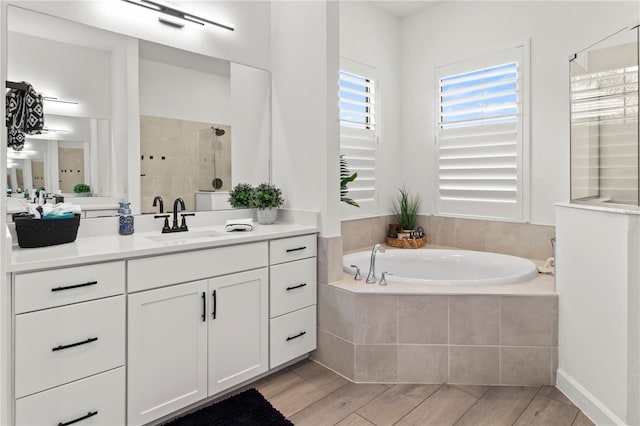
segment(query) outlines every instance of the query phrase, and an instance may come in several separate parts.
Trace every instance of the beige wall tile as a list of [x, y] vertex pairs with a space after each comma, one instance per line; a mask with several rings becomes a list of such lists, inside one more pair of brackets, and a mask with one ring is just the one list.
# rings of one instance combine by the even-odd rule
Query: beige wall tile
[[427, 226], [425, 229], [427, 234], [427, 243], [453, 247], [455, 246], [455, 218], [433, 216], [429, 216]]
[[486, 251], [506, 254], [518, 256], [521, 256], [522, 250], [522, 231], [523, 225], [518, 223], [514, 223], [494, 221], [486, 221], [485, 247]]
[[376, 295], [356, 294], [355, 299], [354, 344], [393, 343], [397, 343], [397, 297], [390, 295]]
[[329, 238], [321, 237], [318, 238], [317, 252], [318, 254], [318, 269], [317, 273], [318, 283], [328, 283], [342, 280], [342, 268], [343, 246], [342, 237], [338, 236]]
[[350, 292], [342, 291], [334, 287], [324, 284], [318, 284], [318, 302], [317, 306], [318, 312], [318, 328], [343, 338], [351, 342], [354, 340], [354, 334], [355, 312], [354, 308], [355, 298], [354, 294]]
[[531, 225], [531, 224], [524, 227], [522, 232], [523, 244], [523, 252], [522, 256], [528, 258], [543, 260], [553, 255], [551, 239], [555, 237], [555, 227], [542, 225]]
[[555, 346], [551, 348], [551, 383], [554, 384], [556, 383], [557, 374], [558, 366], [558, 348], [559, 347]]
[[449, 346], [449, 383], [456, 384], [499, 384], [499, 347], [470, 346]]
[[516, 385], [548, 385], [553, 384], [551, 380], [551, 348], [511, 347], [501, 347], [500, 362], [500, 372], [501, 384]]
[[499, 296], [453, 296], [449, 298], [450, 321], [449, 319], [449, 341], [451, 344], [474, 345], [497, 345], [499, 341], [500, 303]]
[[395, 223], [395, 219], [391, 216], [381, 216], [372, 219], [371, 224], [371, 230], [370, 241], [372, 246], [378, 243], [385, 243], [388, 230], [388, 225], [391, 223]]
[[470, 250], [477, 250], [484, 251], [486, 247], [485, 243], [486, 227], [486, 221], [460, 218], [456, 218], [454, 228], [454, 246], [457, 247]]
[[553, 321], [552, 328], [552, 346], [558, 346], [558, 331], [559, 323], [558, 325], [559, 317], [558, 305], [559, 301], [557, 296], [552, 298], [552, 317]]
[[448, 343], [448, 296], [419, 296], [398, 296], [398, 343], [426, 344], [444, 344]]
[[398, 383], [446, 383], [448, 379], [448, 347], [445, 345], [398, 345]]
[[536, 297], [524, 296], [502, 296], [501, 301], [501, 309], [500, 344], [508, 346], [551, 346], [553, 342], [555, 320], [553, 307], [556, 297], [550, 297], [540, 296]]
[[356, 345], [355, 350], [355, 382], [376, 382], [393, 383], [397, 382], [397, 349], [396, 345]]
[[371, 238], [370, 219], [359, 219], [353, 220], [343, 221], [341, 225], [343, 240], [343, 250], [346, 252], [364, 248], [371, 246]]
[[354, 380], [354, 368], [355, 346], [351, 343], [318, 328], [317, 339], [317, 349], [311, 353], [311, 358], [337, 372], [350, 380]]

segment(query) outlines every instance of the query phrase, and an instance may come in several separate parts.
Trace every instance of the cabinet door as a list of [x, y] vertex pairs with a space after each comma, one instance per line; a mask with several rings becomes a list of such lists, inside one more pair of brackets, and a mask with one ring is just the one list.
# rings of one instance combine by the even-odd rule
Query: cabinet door
[[207, 331], [206, 304], [207, 281], [198, 281], [129, 295], [128, 301], [128, 425], [144, 424], [197, 401], [207, 396]]
[[266, 268], [220, 277], [209, 280], [209, 296], [211, 300], [209, 318], [209, 395], [215, 395], [221, 391], [265, 372], [268, 368], [268, 273]]

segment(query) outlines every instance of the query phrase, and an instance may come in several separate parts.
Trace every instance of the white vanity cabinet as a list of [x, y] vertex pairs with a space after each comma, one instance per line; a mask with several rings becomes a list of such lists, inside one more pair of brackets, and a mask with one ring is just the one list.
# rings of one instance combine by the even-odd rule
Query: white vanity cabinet
[[[133, 260], [128, 263], [129, 288], [138, 288], [159, 283], [164, 286], [129, 294], [128, 341], [128, 425], [135, 425], [147, 423], [268, 371], [268, 244], [264, 242]], [[186, 264], [190, 267], [184, 274], [191, 278], [200, 277], [205, 279], [184, 283], [167, 284], [167, 277]], [[140, 271], [149, 270], [152, 264], [156, 280], [152, 281], [145, 275], [143, 284], [133, 282]], [[215, 272], [223, 270], [224, 276]]]
[[179, 251], [169, 247], [167, 253], [125, 256], [100, 263], [93, 257], [94, 263], [13, 273], [12, 351], [14, 376], [11, 387], [14, 405], [13, 422], [18, 425], [71, 424], [112, 425], [138, 425], [150, 423], [248, 382], [315, 349], [316, 345], [316, 238], [314, 234], [281, 238], [268, 237], [222, 246]]
[[270, 241], [270, 368], [274, 368], [316, 349], [316, 337], [317, 265], [317, 243], [315, 234], [279, 239]]
[[123, 261], [17, 274], [13, 275], [14, 303], [14, 371], [15, 425], [68, 424], [85, 421], [99, 426], [124, 422], [125, 354], [125, 263]]
[[208, 289], [208, 282], [203, 280], [132, 294], [128, 299], [128, 424], [143, 424], [207, 397], [207, 331], [206, 300]]

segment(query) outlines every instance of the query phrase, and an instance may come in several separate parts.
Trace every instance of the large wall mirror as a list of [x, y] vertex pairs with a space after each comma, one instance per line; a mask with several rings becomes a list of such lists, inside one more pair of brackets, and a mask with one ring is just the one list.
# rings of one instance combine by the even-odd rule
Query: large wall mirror
[[15, 196], [19, 191], [42, 188], [52, 192], [61, 191], [71, 197], [74, 184], [84, 183], [90, 186], [94, 197], [106, 197], [132, 200], [136, 212], [149, 213], [157, 211], [152, 205], [155, 196], [163, 197], [168, 210], [176, 197], [183, 197], [189, 210], [225, 209], [228, 190], [238, 182], [260, 183], [270, 181], [271, 77], [267, 71], [114, 33], [14, 6], [8, 6], [8, 81], [28, 81], [47, 98], [44, 103], [46, 132], [29, 138], [22, 152], [8, 151], [7, 181]]

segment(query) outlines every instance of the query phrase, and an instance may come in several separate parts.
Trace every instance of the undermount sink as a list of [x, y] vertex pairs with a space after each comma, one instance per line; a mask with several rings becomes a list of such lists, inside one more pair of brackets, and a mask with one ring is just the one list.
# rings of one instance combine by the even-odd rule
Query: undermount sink
[[145, 237], [155, 242], [176, 241], [185, 241], [199, 239], [206, 239], [217, 238], [225, 236], [225, 234], [220, 232], [212, 231], [188, 231], [184, 232], [179, 232], [159, 234]]

